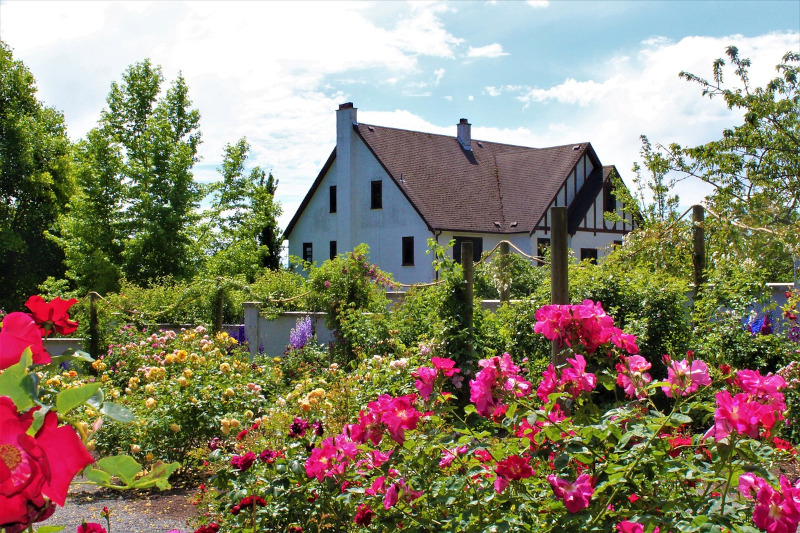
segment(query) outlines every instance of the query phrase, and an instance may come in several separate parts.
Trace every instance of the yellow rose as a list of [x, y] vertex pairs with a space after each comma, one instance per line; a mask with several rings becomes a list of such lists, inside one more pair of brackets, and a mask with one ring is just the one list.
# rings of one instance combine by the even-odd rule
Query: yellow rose
[[91, 440], [86, 444], [86, 448], [90, 451], [94, 451], [96, 447], [96, 442], [95, 440]]
[[188, 386], [188, 381], [185, 376], [180, 376], [177, 381], [178, 383], [181, 387], [185, 387]]
[[227, 397], [231, 397], [235, 395], [235, 393], [233, 389], [232, 388], [228, 388], [224, 391], [223, 395]]
[[183, 376], [186, 378], [191, 378], [192, 374], [192, 370], [188, 368], [185, 368], [183, 371]]
[[120, 395], [120, 394], [119, 390], [115, 389], [114, 388], [111, 392], [111, 395], [113, 399], [118, 399]]
[[229, 435], [231, 431], [231, 430], [230, 426], [226, 425], [223, 425], [221, 428], [221, 433], [224, 435]]
[[145, 457], [146, 461], [149, 462], [153, 460], [154, 456], [152, 453], [148, 453]]
[[156, 401], [152, 396], [145, 401], [145, 405], [148, 409], [152, 409], [155, 408], [156, 404]]
[[141, 448], [139, 445], [135, 444], [131, 444], [130, 448], [130, 452], [133, 454], [137, 454], [141, 452]]
[[247, 420], [251, 420], [254, 416], [254, 415], [253, 411], [249, 410], [247, 410], [244, 412], [244, 416]]
[[302, 410], [306, 412], [310, 410], [311, 409], [311, 405], [309, 402], [309, 401], [304, 400], [300, 402], [300, 407]]
[[129, 387], [128, 386], [125, 390], [125, 393], [128, 394], [132, 394], [133, 392], [133, 390]]
[[147, 384], [145, 387], [145, 392], [149, 394], [154, 394], [155, 390], [155, 387], [151, 384]]
[[219, 368], [220, 368], [220, 372], [225, 373], [227, 373], [231, 371], [231, 366], [226, 362], [227, 363], [222, 363]]
[[169, 425], [170, 429], [173, 433], [177, 433], [181, 430], [181, 426], [175, 423], [173, 423]]
[[173, 354], [169, 354], [165, 356], [165, 363], [170, 364], [171, 364], [175, 361], [175, 357]]
[[232, 427], [236, 428], [240, 427], [241, 424], [240, 423], [237, 419], [230, 419], [230, 423]]

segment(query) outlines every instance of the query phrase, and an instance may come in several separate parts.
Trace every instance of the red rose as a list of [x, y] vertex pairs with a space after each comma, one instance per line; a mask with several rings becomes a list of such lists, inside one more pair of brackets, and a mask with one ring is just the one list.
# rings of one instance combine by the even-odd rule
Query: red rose
[[85, 522], [77, 528], [76, 533], [107, 533], [105, 528], [104, 528], [98, 523], [87, 523]]
[[48, 412], [40, 429], [33, 438], [26, 433], [33, 421], [34, 409], [22, 414], [18, 413], [16, 407], [10, 398], [0, 395], [0, 494], [0, 528], [31, 523], [30, 507], [46, 510], [44, 496], [59, 506], [64, 505], [69, 485], [75, 475], [94, 460], [71, 426], [59, 426], [56, 413]]
[[25, 305], [31, 310], [31, 314], [36, 322], [40, 327], [40, 331], [43, 336], [47, 336], [53, 330], [62, 335], [68, 335], [74, 332], [78, 328], [78, 323], [70, 320], [67, 310], [78, 301], [74, 298], [69, 300], [62, 300], [59, 296], [48, 303], [40, 296], [34, 295], [29, 298]]
[[49, 354], [44, 350], [40, 333], [33, 319], [27, 313], [15, 312], [5, 316], [2, 322], [2, 330], [0, 330], [0, 371], [19, 362], [21, 355], [29, 346], [33, 355], [33, 363], [40, 364], [45, 364], [51, 361]]

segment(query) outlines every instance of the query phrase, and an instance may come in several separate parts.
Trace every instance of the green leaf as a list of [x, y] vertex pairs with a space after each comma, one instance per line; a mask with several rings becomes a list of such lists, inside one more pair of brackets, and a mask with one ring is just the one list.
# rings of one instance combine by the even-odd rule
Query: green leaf
[[102, 389], [98, 389], [93, 396], [86, 400], [86, 403], [95, 409], [99, 410], [103, 404], [104, 398], [104, 394]]
[[76, 388], [64, 389], [58, 396], [56, 402], [56, 407], [59, 413], [63, 415], [92, 398], [102, 384], [99, 383], [90, 383]]
[[464, 407], [464, 414], [467, 415], [477, 412], [474, 404], [469, 404]]
[[517, 408], [517, 404], [515, 403], [511, 403], [508, 407], [506, 413], [506, 418], [511, 419], [513, 419]]
[[132, 486], [136, 488], [147, 488], [155, 486], [161, 490], [169, 489], [171, 486], [168, 481], [168, 477], [181, 466], [179, 462], [167, 463], [157, 461], [146, 475], [138, 479]]
[[49, 406], [45, 406], [33, 412], [33, 422], [31, 426], [27, 432], [29, 435], [33, 436], [37, 433], [44, 423], [45, 415], [50, 411], [51, 407]]
[[107, 472], [98, 469], [91, 466], [87, 466], [83, 471], [83, 475], [88, 479], [98, 485], [106, 486], [111, 484], [111, 475]]
[[104, 402], [100, 411], [100, 413], [118, 422], [125, 424], [133, 422], [136, 418], [135, 414], [126, 408], [117, 404], [110, 402]]
[[55, 533], [61, 531], [65, 529], [65, 526], [43, 526], [38, 528], [34, 531], [37, 533]]
[[117, 456], [106, 457], [97, 461], [97, 466], [102, 470], [114, 477], [118, 478], [126, 485], [131, 485], [135, 477], [141, 470], [141, 466], [136, 460], [129, 456], [125, 455], [119, 455]]
[[19, 411], [25, 411], [34, 406], [34, 401], [36, 398], [31, 396], [29, 391], [23, 383], [23, 381], [28, 374], [27, 367], [32, 364], [32, 353], [29, 347], [23, 351], [19, 362], [5, 369], [0, 375], [0, 394], [10, 397]]
[[51, 358], [51, 362], [41, 368], [43, 372], [57, 371], [62, 363], [67, 363], [75, 361], [92, 363], [94, 360], [88, 353], [72, 349], [69, 349], [64, 351], [61, 355], [57, 356]]

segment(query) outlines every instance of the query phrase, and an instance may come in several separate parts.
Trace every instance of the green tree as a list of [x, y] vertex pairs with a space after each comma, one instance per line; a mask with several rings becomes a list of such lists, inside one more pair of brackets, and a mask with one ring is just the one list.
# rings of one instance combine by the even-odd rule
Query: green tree
[[126, 225], [124, 217], [125, 190], [119, 176], [123, 165], [121, 149], [96, 129], [89, 132], [87, 139], [79, 144], [77, 152], [78, 169], [76, 175], [78, 190], [69, 203], [69, 211], [61, 216], [59, 222], [62, 236], [53, 238], [64, 250], [67, 269], [66, 275], [74, 282], [79, 294], [92, 290], [103, 294], [119, 290], [123, 261], [123, 247], [126, 240]]
[[222, 166], [218, 169], [223, 179], [211, 186], [210, 191], [214, 197], [203, 231], [204, 238], [200, 241], [208, 258], [205, 270], [212, 275], [243, 275], [248, 282], [255, 280], [261, 268], [277, 269], [279, 265], [280, 245], [278, 241], [277, 217], [280, 213], [280, 206], [273, 200], [277, 182], [271, 174], [267, 175], [261, 168], [256, 167], [247, 172], [245, 168], [250, 146], [243, 137], [234, 145], [225, 146]]
[[713, 190], [706, 200], [711, 216], [719, 221], [710, 223], [717, 236], [718, 255], [740, 262], [747, 258], [757, 261], [775, 277], [784, 276], [791, 271], [791, 258], [800, 259], [800, 240], [797, 236], [797, 229], [800, 224], [800, 94], [798, 90], [799, 53], [788, 52], [776, 69], [779, 75], [762, 87], [752, 87], [749, 77], [750, 60], [741, 58], [736, 47], [729, 46], [727, 55], [740, 86], [733, 88], [724, 83], [726, 61], [718, 58], [713, 64], [713, 81], [685, 72], [679, 73], [683, 79], [700, 85], [703, 95], [713, 98], [722, 97], [729, 109], [742, 112], [745, 118], [740, 125], [724, 130], [720, 139], [695, 147], [683, 147], [677, 144], [659, 148], [655, 152], [680, 179], [693, 178], [710, 185]]
[[114, 82], [107, 100], [108, 110], [103, 111], [97, 133], [113, 148], [123, 155], [118, 176], [124, 187], [125, 220], [127, 233], [122, 252], [124, 276], [137, 283], [147, 284], [156, 279], [171, 276], [181, 279], [192, 276], [196, 264], [189, 232], [196, 219], [196, 208], [200, 199], [200, 188], [191, 175], [200, 139], [198, 128], [200, 116], [196, 109], [192, 109], [185, 81], [180, 75], [160, 98], [164, 78], [160, 68], [146, 60], [127, 68], [121, 84]]
[[45, 236], [46, 231], [55, 231], [56, 218], [65, 209], [73, 188], [72, 165], [72, 148], [61, 113], [37, 100], [35, 79], [32, 74], [22, 62], [13, 58], [12, 50], [0, 40], [0, 288], [0, 308], [19, 309], [29, 295], [37, 292], [37, 286], [49, 276], [60, 277], [64, 274], [63, 254], [57, 245]]

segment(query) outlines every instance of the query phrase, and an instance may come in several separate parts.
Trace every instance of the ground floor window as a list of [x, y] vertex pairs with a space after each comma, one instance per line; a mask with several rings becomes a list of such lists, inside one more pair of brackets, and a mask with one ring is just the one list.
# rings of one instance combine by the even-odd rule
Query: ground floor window
[[337, 254], [337, 243], [334, 239], [334, 241], [330, 241], [329, 250], [329, 258], [332, 260], [336, 258]]
[[581, 248], [580, 255], [581, 261], [585, 260], [589, 260], [594, 263], [598, 262], [597, 261], [598, 253], [596, 248]]
[[460, 263], [461, 261], [461, 244], [464, 242], [472, 242], [473, 248], [473, 262], [479, 262], [483, 251], [483, 239], [479, 237], [472, 237], [454, 236], [455, 242], [453, 249], [453, 258], [455, 262]]
[[304, 261], [309, 262], [313, 262], [313, 250], [312, 243], [308, 242], [303, 243], [302, 250], [302, 256]]

